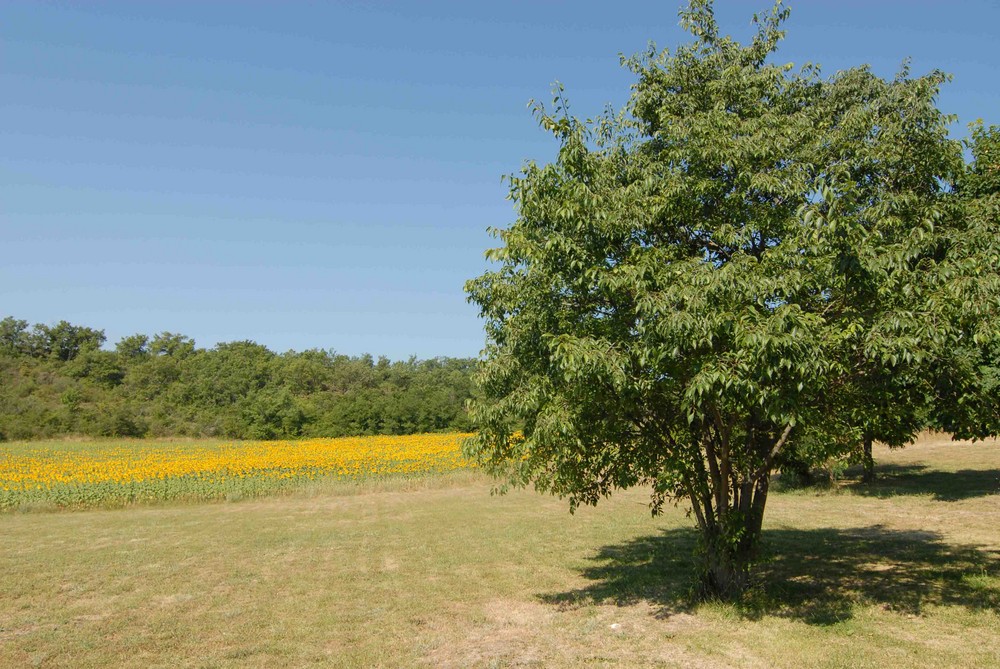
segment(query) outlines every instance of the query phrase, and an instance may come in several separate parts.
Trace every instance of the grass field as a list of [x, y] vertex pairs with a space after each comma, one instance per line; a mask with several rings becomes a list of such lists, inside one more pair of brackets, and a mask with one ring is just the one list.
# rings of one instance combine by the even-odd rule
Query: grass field
[[782, 493], [769, 500], [765, 541], [770, 556], [757, 572], [763, 583], [742, 606], [691, 603], [687, 596], [695, 535], [681, 510], [671, 509], [661, 518], [649, 518], [644, 491], [631, 491], [570, 517], [563, 502], [527, 492], [491, 498], [488, 482], [473, 471], [371, 484], [314, 486], [281, 496], [226, 503], [173, 504], [122, 509], [0, 514], [0, 667], [209, 667], [360, 666], [497, 667], [997, 667], [1000, 659], [1000, 443], [958, 444], [928, 436], [904, 451], [876, 451], [881, 481], [869, 489], [847, 482], [833, 490]]

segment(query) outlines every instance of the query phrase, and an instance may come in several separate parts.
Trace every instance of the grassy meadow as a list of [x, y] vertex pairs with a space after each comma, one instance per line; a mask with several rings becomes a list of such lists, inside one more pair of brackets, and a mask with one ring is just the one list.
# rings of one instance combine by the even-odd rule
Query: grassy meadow
[[461, 470], [434, 476], [377, 478], [366, 484], [304, 485], [274, 496], [229, 502], [141, 505], [128, 508], [0, 513], [0, 667], [372, 667], [991, 667], [1000, 666], [1000, 443], [955, 444], [943, 437], [927, 436], [903, 451], [876, 450], [880, 481], [868, 488], [848, 479], [831, 489], [795, 491], [772, 495], [765, 521], [765, 558], [759, 568], [760, 584], [743, 605], [693, 604], [688, 596], [695, 534], [681, 508], [651, 519], [644, 490], [629, 491], [571, 516], [563, 502], [527, 491], [490, 497], [490, 482], [474, 471]]

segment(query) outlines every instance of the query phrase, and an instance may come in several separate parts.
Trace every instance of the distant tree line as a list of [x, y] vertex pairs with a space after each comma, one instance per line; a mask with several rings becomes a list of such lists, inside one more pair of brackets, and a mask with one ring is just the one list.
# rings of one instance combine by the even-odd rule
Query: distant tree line
[[320, 349], [278, 354], [252, 341], [225, 342], [210, 349], [197, 348], [193, 339], [170, 331], [151, 336], [138, 334], [122, 338], [111, 351], [104, 348], [105, 332], [63, 321], [51, 326], [6, 317], [0, 323], [0, 440], [40, 438], [67, 435], [142, 437], [147, 436], [211, 436], [252, 439], [411, 433], [470, 429], [464, 403], [472, 394], [473, 359], [440, 358], [394, 362], [382, 357], [343, 355]]

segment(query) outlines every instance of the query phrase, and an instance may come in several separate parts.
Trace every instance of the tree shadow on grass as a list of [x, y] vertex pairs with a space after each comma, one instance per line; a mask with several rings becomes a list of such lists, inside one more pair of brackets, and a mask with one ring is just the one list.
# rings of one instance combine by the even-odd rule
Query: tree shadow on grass
[[[990, 610], [1000, 613], [1000, 551], [969, 545], [946, 544], [938, 533], [890, 530], [878, 525], [845, 529], [774, 529], [765, 531], [763, 560], [754, 568], [754, 587], [736, 609], [745, 618], [754, 619], [769, 615], [785, 617], [825, 626], [851, 618], [856, 605], [879, 605], [888, 610], [918, 616], [927, 605], [956, 605], [972, 610]], [[616, 545], [603, 547], [580, 573], [592, 583], [572, 591], [539, 595], [542, 601], [563, 607], [585, 606], [591, 603], [625, 605], [647, 602], [655, 605], [662, 617], [691, 610], [697, 536], [695, 529], [678, 528]]]
[[947, 471], [931, 470], [925, 465], [915, 464], [913, 465], [881, 465], [876, 468], [876, 481], [870, 484], [865, 484], [859, 481], [848, 484], [847, 489], [859, 495], [883, 498], [905, 495], [931, 494], [936, 501], [954, 501], [1000, 493], [1000, 469]]
[[640, 537], [620, 544], [604, 546], [589, 560], [592, 564], [580, 570], [582, 575], [592, 582], [585, 587], [567, 592], [539, 595], [542, 601], [570, 608], [591, 603], [612, 604], [623, 606], [646, 602], [656, 605], [663, 616], [690, 610], [693, 602], [692, 589], [694, 583], [692, 579], [696, 565], [694, 553], [698, 537], [693, 527], [664, 530], [662, 534]]

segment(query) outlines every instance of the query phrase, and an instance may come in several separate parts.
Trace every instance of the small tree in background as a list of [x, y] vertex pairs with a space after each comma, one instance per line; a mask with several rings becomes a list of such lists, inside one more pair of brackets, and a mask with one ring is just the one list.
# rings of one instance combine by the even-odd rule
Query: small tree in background
[[680, 16], [694, 43], [623, 60], [637, 77], [627, 109], [584, 122], [570, 115], [560, 89], [552, 111], [536, 106], [539, 123], [559, 141], [558, 156], [548, 165], [529, 162], [509, 183], [518, 218], [509, 229], [494, 231], [504, 245], [487, 253], [499, 266], [465, 286], [485, 321], [487, 340], [472, 415], [480, 430], [466, 449], [488, 471], [515, 486], [529, 485], [569, 498], [570, 505], [593, 504], [616, 489], [651, 484], [654, 514], [668, 501], [688, 503], [701, 531], [705, 594], [732, 598], [743, 591], [759, 540], [771, 474], [787, 448], [818, 459], [855, 450], [866, 434], [901, 446], [920, 426], [913, 398], [936, 386], [943, 369], [951, 370], [951, 406], [963, 406], [964, 394], [978, 389], [973, 368], [951, 369], [947, 364], [957, 347], [997, 341], [1000, 256], [995, 213], [967, 216], [968, 205], [951, 190], [965, 170], [960, 143], [947, 137], [950, 120], [934, 104], [943, 73], [912, 77], [906, 69], [889, 82], [862, 66], [822, 80], [816, 68], [771, 63], [789, 11], [777, 4], [745, 46], [719, 33], [710, 1], [695, 0]]
[[971, 278], [961, 276], [956, 278], [967, 297], [966, 308], [961, 312], [965, 319], [964, 329], [972, 334], [956, 344], [944, 360], [935, 379], [934, 400], [930, 410], [931, 425], [961, 438], [978, 438], [1000, 432], [1000, 340], [997, 336], [996, 302], [1000, 284], [998, 240], [1000, 229], [1000, 126], [985, 127], [980, 121], [971, 125], [970, 139], [965, 143], [974, 157], [955, 186], [961, 209], [964, 235], [955, 235], [954, 246], [965, 244], [964, 251], [970, 253], [978, 249], [982, 263], [970, 266], [975, 273]]

